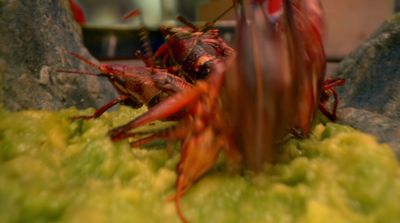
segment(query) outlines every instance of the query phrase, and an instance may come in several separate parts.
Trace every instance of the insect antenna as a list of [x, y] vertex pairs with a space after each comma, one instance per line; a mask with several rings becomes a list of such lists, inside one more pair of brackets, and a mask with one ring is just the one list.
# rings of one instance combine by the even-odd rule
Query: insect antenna
[[134, 9], [132, 10], [123, 16], [122, 19], [124, 21], [132, 17], [136, 17], [140, 15], [141, 14], [139, 9]]
[[[94, 68], [101, 70], [100, 67], [100, 65], [98, 65], [90, 61], [86, 58], [81, 55], [78, 54], [64, 49], [63, 51], [76, 58], [86, 64]], [[98, 74], [86, 71], [81, 71], [62, 69], [56, 69], [55, 71], [59, 73], [63, 73], [78, 74], [82, 74], [90, 76], [97, 76], [95, 77], [103, 76], [105, 75], [99, 74]]]
[[176, 16], [176, 19], [185, 25], [191, 28], [192, 29], [194, 30], [192, 31], [198, 31], [199, 29], [196, 25], [191, 22], [186, 18], [180, 15]]
[[231, 5], [231, 6], [224, 11], [210, 22], [206, 22], [200, 30], [200, 31], [204, 31], [211, 27], [215, 25], [215, 23], [221, 19], [223, 17], [231, 10], [234, 8], [234, 4]]
[[215, 18], [210, 22], [206, 22], [201, 28], [197, 27], [196, 25], [191, 22], [186, 18], [180, 15], [177, 16], [176, 19], [185, 25], [193, 29], [193, 31], [202, 31], [202, 32], [214, 25], [215, 23], [223, 17], [231, 10], [234, 8], [234, 4], [232, 4], [232, 5]]
[[95, 68], [100, 69], [100, 66], [90, 61], [86, 58], [76, 53], [69, 51], [66, 50], [67, 53], [76, 58], [80, 60], [86, 64], [90, 66]]
[[82, 74], [90, 76], [95, 76], [97, 77], [102, 76], [94, 73], [93, 73], [82, 71], [64, 70], [66, 69], [56, 69], [55, 71], [59, 73], [63, 73], [78, 74]]

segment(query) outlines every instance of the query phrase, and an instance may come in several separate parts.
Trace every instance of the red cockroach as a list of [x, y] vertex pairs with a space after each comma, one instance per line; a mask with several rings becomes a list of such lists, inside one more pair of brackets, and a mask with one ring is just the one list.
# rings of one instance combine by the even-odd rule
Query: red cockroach
[[72, 52], [67, 52], [72, 56], [82, 61], [88, 65], [99, 70], [100, 74], [93, 74], [88, 72], [84, 72], [58, 69], [58, 72], [83, 74], [92, 75], [100, 77], [106, 77], [114, 87], [119, 94], [119, 96], [95, 111], [94, 115], [72, 117], [75, 119], [87, 119], [96, 118], [102, 115], [107, 110], [118, 103], [128, 105], [134, 108], [140, 108], [143, 104], [150, 108], [162, 101], [170, 95], [175, 93], [192, 87], [193, 86], [180, 78], [166, 72], [166, 70], [156, 69], [146, 67], [130, 66], [115, 64], [102, 64], [98, 65], [89, 61], [82, 56]]
[[232, 7], [230, 7], [219, 16], [211, 22], [207, 22], [202, 28], [197, 27], [182, 16], [177, 16], [177, 19], [186, 26], [180, 27], [160, 27], [165, 36], [166, 42], [160, 46], [154, 54], [147, 52], [144, 61], [146, 65], [151, 67], [156, 65], [162, 68], [168, 69], [169, 72], [185, 77], [189, 82], [193, 83], [197, 80], [206, 78], [210, 72], [214, 62], [221, 59], [225, 60], [234, 55], [234, 50], [221, 38], [217, 29], [213, 29], [211, 28], [217, 20], [227, 13]]
[[178, 17], [179, 20], [184, 22], [187, 26], [185, 27], [176, 27], [172, 28], [166, 27], [161, 28], [165, 35], [166, 43], [163, 45], [156, 51], [155, 56], [159, 58], [163, 58], [164, 63], [167, 63], [168, 59], [172, 59], [179, 68], [171, 67], [182, 74], [190, 82], [207, 77], [211, 70], [215, 61], [220, 60], [226, 60], [234, 55], [235, 51], [221, 38], [217, 29], [204, 29], [195, 27], [182, 17]]
[[[284, 135], [288, 134], [289, 130], [297, 136], [303, 137], [309, 134], [312, 121], [318, 108], [331, 119], [336, 119], [337, 95], [334, 91], [334, 87], [344, 84], [344, 79], [329, 79], [324, 82], [326, 62], [323, 44], [323, 14], [319, 0], [242, 0], [237, 0], [235, 9], [238, 20], [237, 67], [233, 68], [227, 79], [228, 98], [227, 105], [234, 126], [236, 143], [241, 146], [243, 158], [248, 167], [255, 170], [260, 170], [264, 162], [272, 162], [275, 149]], [[332, 113], [328, 111], [327, 104], [329, 97], [332, 93], [335, 99]]]
[[[151, 52], [148, 41], [146, 38], [146, 31], [142, 32], [145, 48], [145, 55], [139, 53], [147, 67], [165, 68], [171, 73], [185, 77], [186, 80], [192, 83], [199, 79], [204, 79], [210, 72], [214, 62], [221, 59], [226, 60], [234, 55], [235, 51], [221, 38], [217, 29], [212, 29], [212, 26], [222, 17], [234, 7], [231, 6], [211, 22], [207, 22], [203, 27], [198, 27], [181, 16], [177, 16], [177, 20], [186, 25], [182, 27], [161, 27], [161, 30], [164, 34], [166, 42], [160, 46], [154, 54]], [[135, 17], [139, 15], [138, 10], [134, 9], [122, 18], [125, 20], [131, 17]]]

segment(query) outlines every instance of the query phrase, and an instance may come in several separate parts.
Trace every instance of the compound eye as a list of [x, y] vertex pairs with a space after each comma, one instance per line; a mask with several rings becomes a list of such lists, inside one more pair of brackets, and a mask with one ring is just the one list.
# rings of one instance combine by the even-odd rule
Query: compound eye
[[98, 76], [103, 77], [107, 77], [111, 76], [107, 73], [102, 72], [102, 73], [97, 74]]
[[125, 87], [126, 85], [126, 80], [118, 76], [113, 76], [113, 79], [120, 85]]
[[103, 73], [112, 73], [110, 72], [111, 70], [109, 66], [104, 64], [100, 64], [102, 65], [99, 65], [99, 70]]

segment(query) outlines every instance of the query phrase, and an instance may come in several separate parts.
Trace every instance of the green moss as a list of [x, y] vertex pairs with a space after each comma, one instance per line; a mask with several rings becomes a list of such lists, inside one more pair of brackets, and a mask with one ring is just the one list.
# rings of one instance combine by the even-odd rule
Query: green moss
[[[179, 149], [172, 154], [164, 148], [165, 144], [157, 144], [141, 149], [131, 149], [127, 141], [112, 143], [107, 135], [108, 129], [123, 124], [142, 112], [123, 107], [119, 111], [107, 113], [97, 120], [71, 122], [69, 117], [79, 114], [88, 114], [94, 110], [78, 111], [72, 108], [57, 112], [29, 111], [10, 113], [0, 109], [0, 219], [5, 222], [179, 222], [173, 203], [165, 200], [173, 194], [176, 176], [175, 167], [179, 159]], [[290, 139], [280, 152], [278, 164], [268, 167], [260, 174], [249, 173], [237, 174], [228, 173], [225, 168], [215, 168], [193, 186], [182, 200], [182, 209], [190, 222], [396, 222], [400, 217], [397, 204], [400, 199], [400, 165], [388, 146], [378, 144], [372, 137], [342, 125], [329, 123], [325, 125], [317, 125], [309, 138], [304, 140]], [[168, 124], [159, 123], [146, 128], [160, 128]]]

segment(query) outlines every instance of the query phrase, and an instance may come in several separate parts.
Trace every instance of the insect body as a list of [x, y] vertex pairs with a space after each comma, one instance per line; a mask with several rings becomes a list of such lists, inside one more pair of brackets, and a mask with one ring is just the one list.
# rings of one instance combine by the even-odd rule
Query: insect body
[[87, 119], [96, 118], [103, 114], [106, 110], [119, 103], [128, 105], [134, 108], [138, 108], [144, 105], [151, 107], [166, 99], [170, 95], [175, 93], [192, 87], [193, 86], [180, 78], [166, 72], [166, 70], [156, 69], [145, 67], [130, 66], [115, 64], [105, 64], [97, 65], [87, 60], [83, 57], [73, 52], [68, 52], [69, 54], [91, 66], [99, 70], [99, 74], [93, 74], [59, 69], [58, 72], [86, 74], [102, 77], [106, 77], [114, 87], [119, 94], [119, 96], [97, 110], [93, 115], [72, 117], [75, 119]]
[[[165, 37], [165, 43], [160, 46], [155, 53], [151, 52], [147, 30], [141, 32], [145, 53], [138, 52], [147, 67], [155, 67], [165, 69], [174, 74], [185, 77], [186, 80], [193, 83], [197, 80], [206, 78], [210, 72], [215, 61], [220, 60], [226, 60], [234, 55], [235, 51], [221, 38], [217, 29], [211, 28], [219, 18], [220, 18], [232, 9], [232, 5], [215, 19], [211, 22], [207, 22], [203, 27], [198, 27], [190, 22], [182, 16], [177, 16], [177, 19], [185, 25], [180, 27], [160, 27]], [[139, 16], [139, 10], [135, 9], [124, 16], [124, 20], [129, 18]]]
[[[336, 118], [335, 111], [338, 100], [333, 88], [344, 83], [343, 79], [333, 79], [324, 81], [326, 60], [323, 45], [323, 14], [319, 0], [244, 0], [236, 2], [237, 25], [238, 33], [236, 66], [232, 70], [227, 79], [228, 93], [227, 107], [231, 107], [229, 111], [235, 130], [236, 143], [241, 146], [244, 161], [250, 169], [260, 170], [264, 162], [273, 162], [273, 154], [283, 136], [290, 132], [300, 137], [308, 136], [317, 109], [320, 108], [323, 113], [332, 119]], [[328, 111], [327, 106], [328, 99], [333, 94], [335, 100], [332, 112]]]
[[163, 28], [163, 31], [166, 35], [166, 43], [162, 45], [155, 55], [158, 57], [165, 57], [164, 61], [168, 61], [168, 59], [171, 59], [181, 68], [176, 70], [183, 72], [183, 76], [187, 79], [192, 82], [196, 80], [203, 79], [210, 73], [213, 63], [217, 60], [226, 60], [234, 55], [234, 50], [219, 36], [219, 31], [215, 29], [211, 29], [204, 31], [199, 30], [189, 27], [177, 27], [173, 28]]

